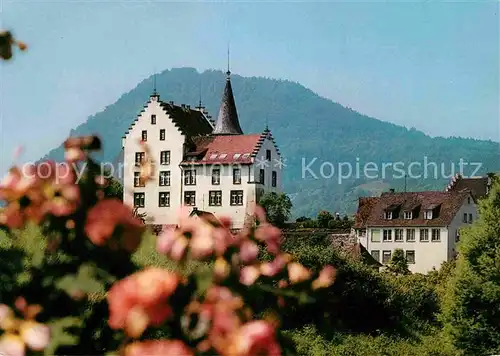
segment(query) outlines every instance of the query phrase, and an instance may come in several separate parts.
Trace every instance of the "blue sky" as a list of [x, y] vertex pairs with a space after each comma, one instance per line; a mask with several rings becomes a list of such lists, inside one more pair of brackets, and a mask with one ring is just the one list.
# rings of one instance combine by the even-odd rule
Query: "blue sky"
[[2, 1], [2, 27], [10, 29], [30, 46], [27, 53], [17, 53], [13, 62], [1, 64], [0, 123], [0, 173], [6, 170], [15, 145], [26, 146], [25, 159], [35, 159], [64, 140], [70, 129], [85, 121], [86, 117], [101, 110], [150, 74], [174, 67], [189, 66], [199, 69], [225, 69], [227, 43], [230, 42], [232, 71], [243, 76], [260, 76], [287, 79], [299, 82], [317, 93], [370, 116], [421, 130], [431, 135], [472, 137], [499, 140], [499, 36], [498, 3], [493, 1], [473, 2], [291, 2], [212, 2], [98, 1]]

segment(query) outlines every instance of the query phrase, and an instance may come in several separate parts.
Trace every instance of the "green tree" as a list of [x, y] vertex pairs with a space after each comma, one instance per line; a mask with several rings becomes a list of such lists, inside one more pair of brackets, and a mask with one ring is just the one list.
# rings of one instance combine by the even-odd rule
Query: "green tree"
[[408, 264], [406, 258], [402, 249], [395, 249], [395, 250], [392, 257], [390, 262], [387, 268], [388, 271], [396, 274], [403, 275], [409, 274], [410, 272], [408, 268]]
[[330, 212], [326, 211], [321, 211], [318, 213], [317, 220], [320, 227], [327, 228], [328, 226], [329, 221], [333, 219], [334, 218], [333, 216]]
[[266, 211], [267, 216], [269, 221], [273, 224], [279, 227], [283, 227], [285, 222], [290, 218], [291, 214], [292, 204], [290, 198], [284, 193], [269, 192], [263, 195], [260, 200], [259, 203]]
[[444, 322], [445, 331], [457, 347], [469, 355], [490, 355], [500, 353], [500, 182], [495, 182], [488, 197], [479, 203], [479, 218], [473, 226], [464, 230], [462, 234], [462, 240], [458, 247], [458, 256], [455, 273], [450, 279], [443, 304], [442, 318]]
[[106, 187], [104, 188], [104, 192], [106, 196], [112, 198], [116, 198], [120, 200], [123, 200], [123, 187], [121, 183], [116, 179], [112, 177], [108, 179], [108, 183]]

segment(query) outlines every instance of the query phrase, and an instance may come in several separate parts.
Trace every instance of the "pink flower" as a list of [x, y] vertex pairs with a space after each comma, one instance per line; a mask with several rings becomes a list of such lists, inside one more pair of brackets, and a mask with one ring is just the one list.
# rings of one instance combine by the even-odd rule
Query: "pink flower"
[[131, 336], [136, 337], [140, 335], [148, 325], [159, 326], [173, 313], [168, 303], [168, 298], [173, 294], [179, 283], [179, 277], [174, 273], [158, 268], [151, 267], [131, 275], [115, 283], [110, 290], [107, 297], [110, 313], [108, 324], [113, 329], [124, 329]]
[[327, 265], [329, 266], [326, 266], [321, 270], [317, 279], [313, 281], [312, 286], [313, 289], [326, 288], [333, 284], [336, 274], [336, 270], [333, 266]]
[[245, 284], [243, 285], [249, 286], [253, 284], [259, 278], [260, 274], [259, 267], [255, 266], [256, 265], [252, 265], [250, 266], [246, 266], [241, 269], [240, 274], [240, 283]]
[[283, 270], [287, 264], [291, 261], [291, 255], [284, 253], [285, 254], [280, 254], [275, 257], [273, 261], [269, 262], [262, 263], [260, 266], [260, 271], [262, 275], [269, 277], [273, 277]]
[[21, 337], [25, 343], [31, 350], [38, 351], [44, 350], [50, 342], [51, 338], [51, 332], [49, 327], [43, 324], [38, 323], [33, 321], [27, 321], [22, 323], [20, 329], [20, 333]]
[[300, 264], [295, 262], [288, 264], [288, 273], [289, 279], [292, 284], [303, 282], [311, 277], [311, 271], [306, 268]]
[[[132, 210], [117, 199], [106, 199], [100, 201], [93, 207], [89, 210], [85, 227], [85, 231], [91, 241], [98, 246], [102, 246], [109, 243], [117, 227], [121, 227], [123, 232], [117, 244], [118, 246], [129, 252], [134, 252], [138, 247], [141, 241], [141, 237], [146, 228], [138, 219], [133, 216]], [[111, 248], [116, 244], [110, 244]]]
[[135, 342], [130, 344], [126, 347], [124, 352], [125, 356], [164, 356], [168, 355], [175, 356], [194, 356], [194, 352], [186, 345], [182, 341], [178, 340], [149, 340], [151, 341]]
[[246, 356], [261, 355], [276, 356], [281, 355], [281, 349], [276, 339], [274, 326], [265, 321], [260, 320], [258, 321], [252, 321], [245, 324], [236, 331], [231, 339], [232, 341], [228, 348], [222, 352], [222, 356]]
[[275, 227], [268, 223], [264, 223], [259, 225], [255, 231], [255, 238], [260, 241], [266, 243], [268, 251], [273, 254], [277, 254], [280, 252], [281, 242], [281, 230]]
[[183, 208], [180, 212], [179, 217], [179, 223], [177, 229], [170, 228], [163, 231], [158, 238], [157, 243], [157, 251], [168, 256], [173, 260], [178, 261], [184, 258], [189, 254], [190, 257], [197, 260], [205, 260], [210, 257], [222, 255], [226, 250], [234, 242], [231, 233], [217, 221], [202, 217], [198, 219], [190, 217], [187, 209]]
[[243, 264], [247, 264], [255, 262], [258, 256], [259, 250], [257, 244], [249, 240], [244, 240], [240, 246], [240, 250], [239, 255], [240, 259]]
[[25, 356], [25, 346], [23, 341], [19, 335], [9, 334], [5, 333], [0, 338], [0, 355], [11, 356]]

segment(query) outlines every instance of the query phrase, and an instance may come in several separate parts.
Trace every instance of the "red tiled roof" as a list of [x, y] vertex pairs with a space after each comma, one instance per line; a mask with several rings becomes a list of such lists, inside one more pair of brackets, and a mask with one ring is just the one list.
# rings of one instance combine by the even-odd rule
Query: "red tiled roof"
[[192, 140], [194, 145], [190, 151], [186, 154], [186, 158], [181, 164], [251, 164], [255, 155], [266, 136], [262, 134], [251, 134], [249, 135], [212, 135], [193, 137]]
[[[358, 210], [355, 227], [363, 227], [367, 226], [371, 227], [408, 226], [448, 226], [455, 216], [466, 198], [471, 192], [468, 190], [443, 192], [435, 191], [416, 192], [396, 193], [384, 193], [379, 197], [374, 197], [369, 200], [360, 200], [360, 206]], [[397, 217], [389, 220], [384, 218], [384, 212], [391, 206], [397, 206], [398, 213]], [[427, 209], [437, 209], [437, 216], [432, 219], [424, 219], [424, 211]], [[413, 209], [413, 219], [404, 219], [403, 211]]]

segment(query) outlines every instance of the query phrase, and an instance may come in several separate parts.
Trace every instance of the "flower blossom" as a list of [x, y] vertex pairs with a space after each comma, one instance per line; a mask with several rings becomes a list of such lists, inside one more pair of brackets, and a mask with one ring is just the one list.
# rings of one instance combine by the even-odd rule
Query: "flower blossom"
[[0, 326], [5, 332], [0, 338], [0, 355], [25, 356], [26, 347], [34, 351], [42, 351], [49, 345], [51, 338], [51, 331], [49, 327], [34, 320], [37, 314], [41, 311], [41, 307], [37, 305], [29, 305], [23, 297], [17, 299], [15, 303], [16, 307], [24, 316], [25, 320], [15, 318], [14, 311], [5, 305], [0, 303]]
[[[134, 252], [138, 247], [141, 241], [141, 237], [146, 228], [138, 219], [133, 216], [132, 210], [117, 199], [105, 199], [99, 201], [96, 205], [89, 210], [85, 226], [85, 231], [90, 240], [97, 246], [103, 246], [107, 244], [112, 248], [122, 248], [129, 252]], [[118, 241], [112, 239], [113, 235], [118, 227], [121, 231], [121, 235]]]
[[172, 314], [172, 310], [168, 302], [168, 298], [173, 294], [179, 283], [179, 277], [175, 274], [166, 270], [158, 268], [150, 267], [127, 277], [115, 283], [110, 290], [107, 297], [110, 313], [108, 324], [113, 329], [124, 329], [129, 336], [134, 337], [139, 337], [148, 326], [159, 326]]
[[128, 345], [125, 349], [124, 356], [164, 356], [168, 355], [177, 356], [194, 356], [194, 352], [180, 340], [151, 340], [149, 341], [139, 342], [135, 342]]
[[65, 158], [67, 162], [75, 162], [84, 160], [87, 156], [86, 151], [93, 150], [99, 150], [101, 147], [101, 143], [100, 139], [96, 136], [84, 136], [82, 137], [71, 137], [67, 139], [64, 143], [65, 153]]
[[18, 167], [12, 167], [8, 174], [0, 184], [0, 198], [8, 203], [0, 214], [0, 223], [11, 228], [21, 228], [28, 220], [38, 224], [49, 214], [60, 217], [70, 215], [77, 209], [80, 198], [80, 191], [76, 181], [75, 171], [69, 166], [48, 161], [33, 165], [21, 171]]
[[246, 323], [234, 332], [229, 347], [221, 352], [221, 356], [249, 356], [258, 355], [277, 356], [281, 355], [281, 349], [276, 339], [276, 332], [274, 327], [268, 322], [261, 320]]
[[157, 252], [164, 254], [175, 261], [180, 261], [188, 256], [197, 260], [204, 260], [214, 255], [219, 256], [223, 254], [229, 246], [233, 243], [234, 239], [227, 228], [213, 219], [206, 217], [195, 218], [190, 217], [187, 209], [181, 209], [179, 221], [177, 228], [168, 228], [163, 231], [158, 238], [157, 243]]
[[317, 279], [313, 281], [312, 286], [313, 290], [321, 288], [326, 288], [333, 284], [336, 274], [336, 270], [333, 266], [329, 265], [327, 266], [326, 266], [321, 270]]

